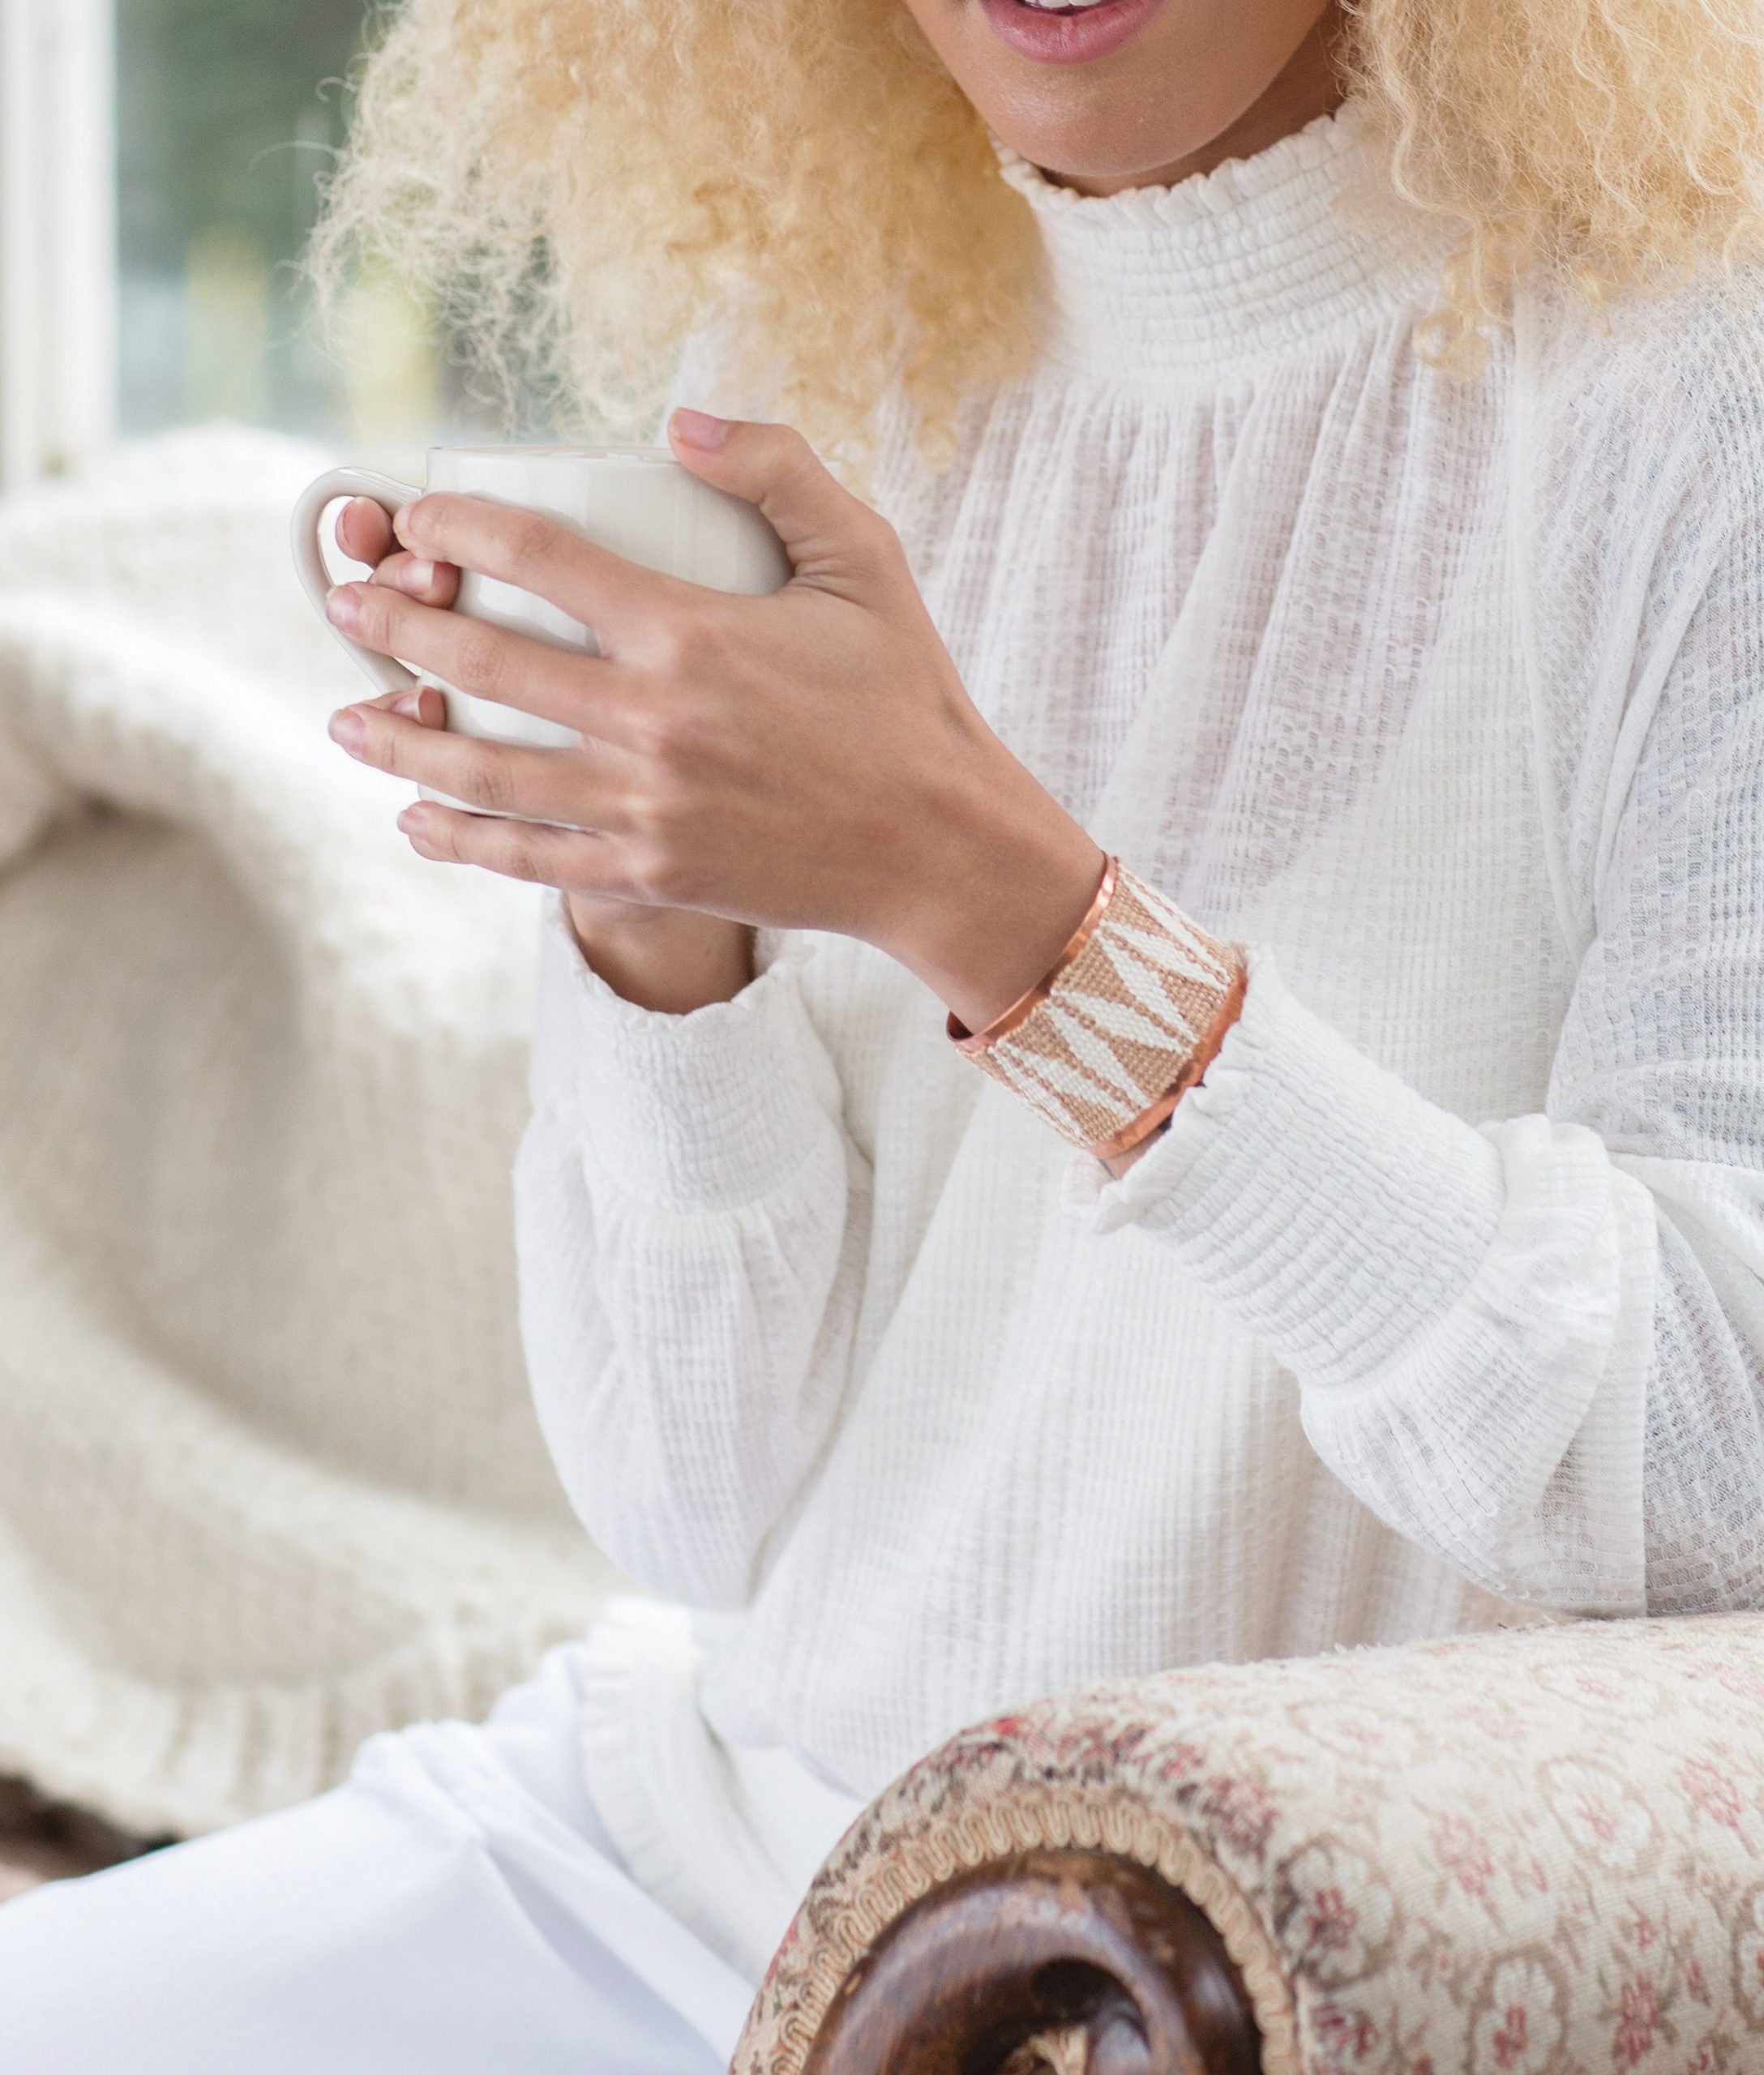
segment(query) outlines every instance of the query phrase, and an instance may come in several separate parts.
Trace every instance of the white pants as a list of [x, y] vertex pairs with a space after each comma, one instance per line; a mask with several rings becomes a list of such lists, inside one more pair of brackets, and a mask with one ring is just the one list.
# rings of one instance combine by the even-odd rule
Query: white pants
[[717, 2075], [731, 2051], [755, 1990], [631, 1880], [589, 1800], [578, 1746], [580, 1645], [551, 1652], [534, 1680], [506, 1694], [484, 1726], [429, 1722], [369, 1739], [345, 1786], [312, 1802], [86, 1878], [44, 1887], [0, 1908], [0, 2069], [6, 2075]]

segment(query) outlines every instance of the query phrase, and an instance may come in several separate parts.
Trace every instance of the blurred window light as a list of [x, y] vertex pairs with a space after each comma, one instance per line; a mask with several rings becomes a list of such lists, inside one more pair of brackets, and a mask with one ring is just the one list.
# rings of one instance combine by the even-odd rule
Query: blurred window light
[[349, 293], [332, 351], [319, 336], [300, 259], [317, 211], [317, 184], [341, 142], [349, 111], [345, 82], [368, 13], [363, 0], [114, 0], [117, 79], [118, 416], [125, 435], [224, 417], [308, 434], [375, 456], [407, 453], [463, 415], [456, 373], [426, 314], [389, 278], [364, 278]]
[[386, 466], [409, 463], [433, 438], [500, 432], [500, 415], [473, 400], [450, 342], [396, 280], [367, 272], [346, 290], [331, 340], [322, 338], [302, 259], [318, 208], [319, 184], [343, 139], [350, 104], [347, 82], [374, 0], [0, 0], [0, 490], [56, 473], [123, 438], [225, 417], [306, 435]]

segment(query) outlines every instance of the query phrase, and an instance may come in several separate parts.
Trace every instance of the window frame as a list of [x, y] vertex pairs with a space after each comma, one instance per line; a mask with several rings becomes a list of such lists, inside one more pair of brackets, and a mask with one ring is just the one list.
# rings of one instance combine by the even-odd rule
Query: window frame
[[117, 229], [113, 0], [0, 0], [0, 490], [12, 490], [66, 471], [114, 443], [117, 418]]

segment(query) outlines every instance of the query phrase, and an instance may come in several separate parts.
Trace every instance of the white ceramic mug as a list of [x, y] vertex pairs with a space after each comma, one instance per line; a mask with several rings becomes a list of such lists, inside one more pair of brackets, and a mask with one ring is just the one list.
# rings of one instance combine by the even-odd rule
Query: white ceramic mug
[[[756, 595], [776, 591], [792, 574], [781, 543], [756, 507], [700, 481], [663, 449], [644, 447], [493, 446], [435, 447], [428, 455], [426, 488], [470, 494], [550, 513], [593, 542], [634, 563], [725, 592]], [[576, 731], [508, 706], [467, 695], [426, 672], [417, 674], [333, 628], [333, 633], [380, 691], [396, 691], [427, 683], [443, 692], [448, 728], [461, 734], [532, 747], [574, 747]], [[313, 605], [323, 614], [332, 580], [323, 558], [320, 529], [328, 510], [340, 500], [366, 496], [393, 513], [425, 493], [375, 472], [341, 467], [323, 473], [300, 495], [292, 517], [292, 542], [297, 571]], [[463, 571], [455, 610], [590, 656], [599, 652], [593, 631], [546, 601], [514, 585]], [[422, 787], [422, 795], [450, 806], [465, 805]]]

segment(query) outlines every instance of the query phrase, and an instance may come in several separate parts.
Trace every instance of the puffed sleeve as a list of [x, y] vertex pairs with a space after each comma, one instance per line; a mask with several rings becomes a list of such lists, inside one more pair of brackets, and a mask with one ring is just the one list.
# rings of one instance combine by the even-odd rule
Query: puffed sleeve
[[736, 998], [676, 1017], [626, 1003], [592, 972], [576, 947], [559, 898], [547, 903], [532, 1080], [533, 1112], [516, 1162], [516, 1204], [523, 1334], [541, 1423], [572, 1502], [602, 1547], [640, 1582], [698, 1607], [735, 1607], [751, 1594], [766, 1539], [815, 1459], [841, 1399], [867, 1202], [867, 1171], [842, 1130], [839, 1077], [807, 1012], [798, 976], [809, 948], [793, 941]]

